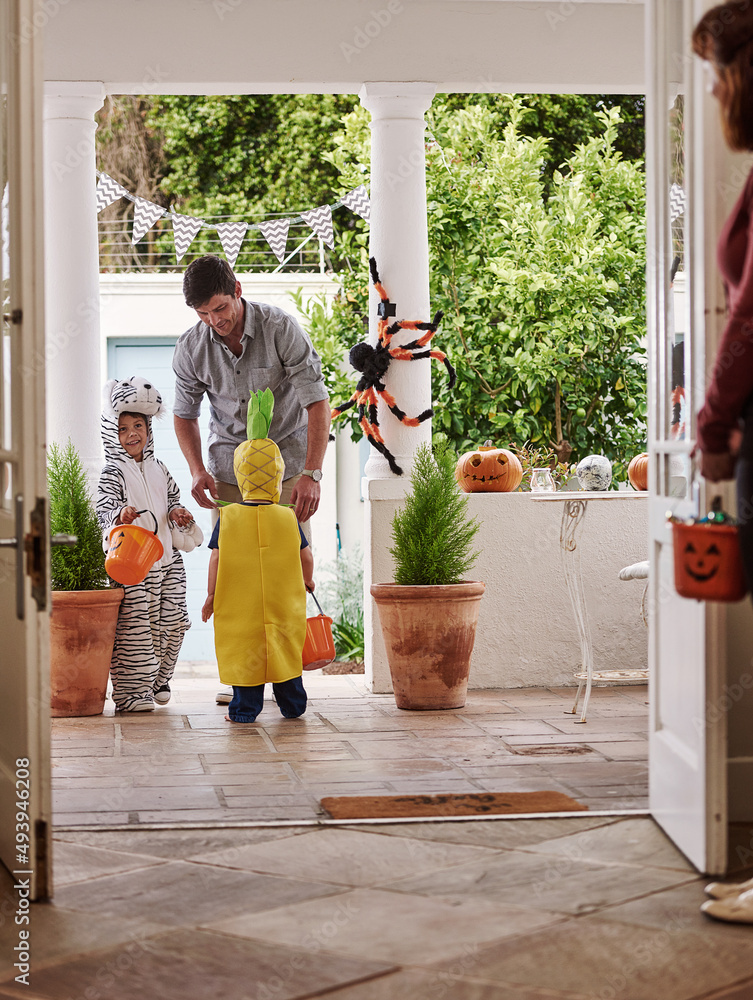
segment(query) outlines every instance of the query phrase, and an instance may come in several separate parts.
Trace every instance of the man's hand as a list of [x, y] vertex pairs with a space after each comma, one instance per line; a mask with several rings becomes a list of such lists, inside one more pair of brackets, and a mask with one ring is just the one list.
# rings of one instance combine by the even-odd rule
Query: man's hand
[[[213, 501], [218, 499], [218, 494], [215, 481], [211, 475], [205, 470], [193, 476], [191, 493], [194, 499], [201, 507], [211, 509], [216, 508], [217, 504]], [[206, 496], [207, 489], [212, 499]]]
[[291, 501], [297, 518], [300, 523], [304, 523], [315, 513], [319, 506], [320, 494], [320, 484], [316, 482], [309, 476], [302, 474], [291, 491]]

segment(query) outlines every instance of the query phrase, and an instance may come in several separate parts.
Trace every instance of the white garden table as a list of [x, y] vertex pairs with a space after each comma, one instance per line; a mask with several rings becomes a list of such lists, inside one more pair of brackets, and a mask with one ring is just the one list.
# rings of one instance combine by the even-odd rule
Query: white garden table
[[567, 714], [575, 714], [584, 684], [586, 688], [579, 724], [585, 724], [588, 704], [593, 683], [634, 683], [647, 680], [649, 672], [644, 669], [594, 670], [592, 641], [583, 584], [578, 543], [581, 535], [589, 503], [645, 497], [645, 493], [634, 491], [563, 491], [550, 493], [542, 492], [531, 492], [531, 498], [538, 502], [554, 502], [562, 504], [562, 515], [560, 533], [560, 548], [563, 571], [574, 615], [581, 651], [581, 667], [573, 675], [579, 683], [573, 707]]

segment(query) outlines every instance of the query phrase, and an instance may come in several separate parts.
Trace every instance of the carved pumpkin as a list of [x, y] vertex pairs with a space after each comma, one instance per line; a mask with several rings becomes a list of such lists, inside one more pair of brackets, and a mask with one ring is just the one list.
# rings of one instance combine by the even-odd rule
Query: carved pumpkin
[[747, 589], [743, 571], [736, 526], [715, 524], [684, 524], [676, 521], [672, 526], [674, 555], [675, 587], [680, 596], [702, 600], [727, 601], [738, 601], [744, 597]]
[[456, 466], [455, 477], [461, 488], [466, 492], [512, 492], [520, 485], [523, 473], [521, 463], [511, 451], [495, 448], [489, 440], [475, 451], [464, 453]]
[[628, 469], [628, 477], [631, 484], [635, 490], [644, 491], [648, 490], [648, 464], [649, 458], [648, 453], [641, 453], [633, 458], [629, 464]]

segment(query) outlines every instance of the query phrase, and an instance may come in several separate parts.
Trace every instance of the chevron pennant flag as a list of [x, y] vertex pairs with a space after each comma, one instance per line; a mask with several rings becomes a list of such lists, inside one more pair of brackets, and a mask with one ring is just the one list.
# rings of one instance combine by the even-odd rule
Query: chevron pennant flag
[[224, 252], [231, 267], [235, 265], [244, 237], [248, 228], [248, 223], [231, 223], [217, 224], [215, 227], [219, 236]]
[[686, 198], [684, 190], [680, 185], [673, 183], [670, 189], [670, 222], [672, 222], [677, 218], [684, 213], [686, 202]]
[[334, 236], [333, 231], [331, 206], [325, 205], [312, 210], [300, 213], [305, 222], [309, 225], [316, 235], [320, 237], [328, 247], [334, 248]]
[[132, 231], [132, 243], [135, 244], [149, 231], [158, 219], [162, 217], [164, 213], [164, 209], [160, 206], [138, 197], [134, 200], [134, 215]]
[[341, 200], [344, 206], [348, 208], [356, 214], [363, 218], [366, 222], [370, 222], [370, 201], [368, 193], [365, 186], [361, 185], [344, 195]]
[[173, 213], [171, 217], [173, 226], [174, 240], [176, 255], [176, 262], [180, 262], [190, 246], [191, 243], [203, 225], [202, 220], [193, 217], [181, 215]]
[[280, 263], [284, 262], [287, 237], [289, 228], [289, 219], [281, 219], [273, 221], [259, 224], [259, 228], [275, 254]]
[[101, 211], [106, 207], [123, 196], [128, 196], [129, 192], [107, 174], [101, 172], [96, 189], [96, 210], [98, 214]]

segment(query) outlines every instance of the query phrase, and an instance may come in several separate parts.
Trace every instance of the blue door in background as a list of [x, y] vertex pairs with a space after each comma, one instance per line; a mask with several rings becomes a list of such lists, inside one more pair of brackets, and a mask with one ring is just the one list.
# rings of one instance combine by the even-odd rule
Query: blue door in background
[[[183, 556], [187, 577], [187, 600], [192, 626], [185, 636], [180, 656], [181, 660], [215, 660], [212, 622], [201, 623], [201, 610], [206, 594], [208, 559], [207, 543], [211, 533], [211, 512], [197, 506], [190, 495], [191, 478], [173, 430], [172, 409], [174, 398], [174, 374], [172, 370], [172, 355], [177, 338], [135, 338], [108, 341], [108, 378], [125, 379], [137, 375], [147, 378], [159, 389], [168, 412], [162, 419], [153, 420], [155, 455], [164, 462], [176, 481], [181, 493], [181, 501], [191, 512], [204, 532], [205, 540], [202, 546]], [[207, 405], [202, 408], [200, 423], [202, 441], [206, 444], [208, 433], [209, 409]]]

